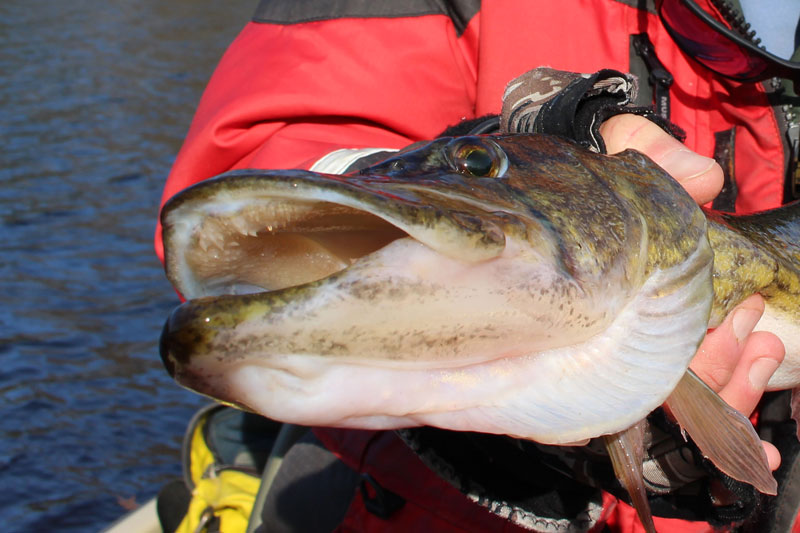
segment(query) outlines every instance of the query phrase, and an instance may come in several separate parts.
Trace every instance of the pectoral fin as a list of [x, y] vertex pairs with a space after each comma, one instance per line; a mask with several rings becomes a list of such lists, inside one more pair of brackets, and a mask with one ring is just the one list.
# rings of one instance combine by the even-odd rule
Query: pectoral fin
[[770, 471], [766, 454], [759, 437], [748, 419], [726, 403], [693, 372], [689, 369], [665, 403], [681, 427], [686, 430], [705, 457], [709, 459], [723, 472], [734, 479], [751, 484], [762, 493], [773, 495], [777, 494], [777, 483]]
[[646, 494], [642, 470], [644, 455], [644, 426], [642, 421], [621, 432], [604, 437], [606, 447], [612, 462], [615, 473], [618, 479], [628, 492], [642, 524], [648, 533], [655, 533], [655, 529], [648, 500]]

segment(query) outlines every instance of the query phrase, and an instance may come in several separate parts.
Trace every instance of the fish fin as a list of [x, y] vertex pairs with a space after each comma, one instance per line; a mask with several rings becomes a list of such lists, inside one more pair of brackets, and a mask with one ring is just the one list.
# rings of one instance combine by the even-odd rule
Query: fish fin
[[773, 495], [777, 494], [777, 483], [770, 471], [765, 450], [759, 437], [749, 420], [742, 414], [731, 407], [693, 372], [688, 370], [668, 399], [665, 404], [683, 429], [687, 431], [704, 456], [711, 460], [718, 469], [734, 479], [751, 484], [762, 493]]
[[800, 386], [799, 386], [792, 389], [791, 396], [791, 418], [795, 421], [796, 427], [796, 432], [798, 440], [800, 440]]
[[644, 457], [644, 422], [640, 422], [621, 432], [604, 436], [605, 445], [612, 462], [615, 474], [622, 485], [628, 492], [641, 522], [647, 533], [655, 533], [655, 528], [645, 488], [642, 469]]

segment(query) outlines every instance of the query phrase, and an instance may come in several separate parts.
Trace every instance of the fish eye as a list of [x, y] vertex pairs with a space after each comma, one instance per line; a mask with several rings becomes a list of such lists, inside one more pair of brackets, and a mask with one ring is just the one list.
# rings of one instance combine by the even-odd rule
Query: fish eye
[[495, 178], [503, 176], [508, 166], [506, 155], [501, 148], [492, 141], [484, 140], [475, 137], [455, 141], [451, 146], [450, 155], [453, 165], [461, 174], [477, 177], [488, 177]]

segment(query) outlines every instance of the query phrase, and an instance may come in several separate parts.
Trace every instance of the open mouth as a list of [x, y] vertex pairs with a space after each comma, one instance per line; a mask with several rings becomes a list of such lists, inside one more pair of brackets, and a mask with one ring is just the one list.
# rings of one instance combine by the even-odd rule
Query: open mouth
[[295, 202], [278, 199], [268, 203], [246, 207], [237, 212], [223, 215], [203, 217], [195, 228], [185, 250], [184, 259], [187, 272], [179, 273], [178, 279], [182, 281], [191, 276], [193, 289], [183, 295], [192, 299], [198, 289], [205, 296], [224, 294], [240, 294], [276, 290], [319, 280], [344, 270], [360, 258], [380, 249], [397, 239], [408, 236], [405, 232], [374, 215], [348, 207], [324, 202]]
[[301, 171], [250, 171], [250, 173], [232, 173], [197, 185], [181, 193], [167, 203], [162, 214], [168, 278], [185, 298], [272, 291], [320, 280], [342, 271], [364, 257], [401, 238], [410, 237], [446, 255], [469, 261], [486, 259], [502, 251], [505, 239], [500, 231], [487, 231], [479, 217], [464, 217], [446, 210], [437, 210], [408, 190], [392, 190], [396, 186], [374, 177], [370, 183]]
[[167, 275], [179, 292], [187, 299], [225, 294], [243, 294], [278, 290], [320, 280], [342, 271], [360, 259], [403, 237], [408, 237], [408, 233], [379, 216], [358, 208], [313, 198], [326, 195], [324, 188], [313, 191], [305, 198], [283, 194], [272, 185], [283, 185], [265, 174], [259, 182], [260, 190], [254, 188], [251, 180], [244, 176], [221, 181], [205, 182], [179, 195], [165, 207], [164, 218]]

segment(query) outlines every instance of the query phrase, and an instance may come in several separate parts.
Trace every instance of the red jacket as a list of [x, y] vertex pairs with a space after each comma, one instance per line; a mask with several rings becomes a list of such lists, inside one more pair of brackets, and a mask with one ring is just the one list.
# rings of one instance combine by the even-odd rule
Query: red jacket
[[[519, 0], [459, 0], [436, 2], [412, 0], [401, 2], [261, 2], [254, 22], [248, 24], [224, 55], [203, 96], [186, 139], [165, 186], [163, 201], [187, 186], [235, 168], [308, 168], [326, 154], [341, 148], [399, 148], [418, 140], [431, 138], [448, 126], [465, 119], [499, 112], [506, 83], [523, 72], [544, 65], [563, 70], [591, 73], [603, 68], [630, 71], [630, 35], [648, 33], [659, 59], [676, 79], [670, 91], [673, 121], [687, 132], [686, 145], [703, 155], [714, 155], [716, 132], [735, 131], [735, 179], [738, 186], [737, 211], [746, 212], [777, 206], [782, 202], [786, 164], [781, 130], [761, 84], [740, 84], [716, 77], [687, 58], [671, 40], [654, 12], [636, 9], [637, 0], [567, 0], [559, 2]], [[465, 498], [451, 497], [452, 489], [432, 477], [424, 482], [437, 484], [453, 516], [468, 517], [451, 530], [469, 529], [469, 525], [515, 527], [486, 513]], [[359, 467], [364, 449], [348, 441], [347, 432], [327, 431], [319, 435], [348, 462]], [[637, 531], [632, 510], [608, 497], [605, 514], [616, 530]], [[381, 483], [392, 478], [391, 468], [382, 470], [380, 457], [368, 466]], [[345, 523], [368, 527], [363, 509], [353, 509]], [[679, 531], [708, 530], [708, 525], [682, 523]], [[159, 226], [156, 237], [156, 252], [164, 260]], [[442, 532], [442, 514], [428, 516]], [[423, 515], [416, 514], [397, 529], [406, 529]], [[711, 12], [706, 0], [697, 1]], [[656, 525], [669, 532], [666, 522]]]

